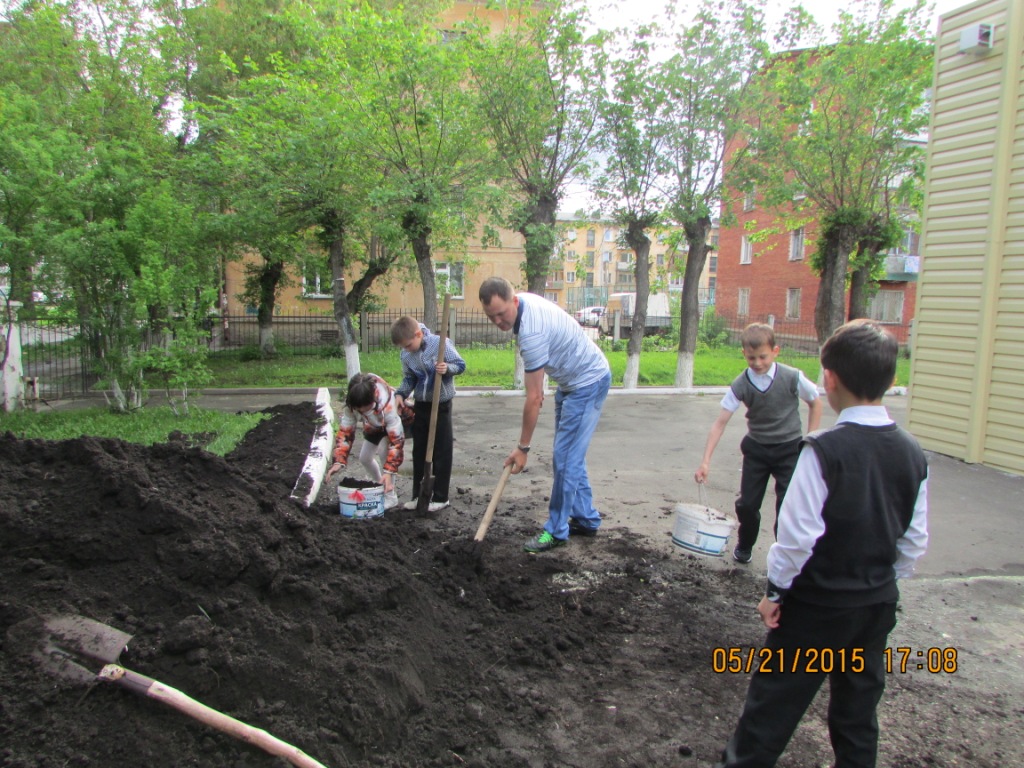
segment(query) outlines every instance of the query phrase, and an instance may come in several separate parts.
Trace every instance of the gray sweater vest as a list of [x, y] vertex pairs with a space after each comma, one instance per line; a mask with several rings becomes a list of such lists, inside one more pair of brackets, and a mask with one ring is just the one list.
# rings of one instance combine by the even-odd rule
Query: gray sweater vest
[[761, 444], [770, 445], [793, 441], [801, 438], [803, 434], [799, 411], [798, 381], [800, 372], [792, 367], [777, 363], [776, 375], [768, 389], [762, 393], [750, 382], [748, 368], [732, 382], [731, 389], [736, 398], [746, 406], [749, 437]]

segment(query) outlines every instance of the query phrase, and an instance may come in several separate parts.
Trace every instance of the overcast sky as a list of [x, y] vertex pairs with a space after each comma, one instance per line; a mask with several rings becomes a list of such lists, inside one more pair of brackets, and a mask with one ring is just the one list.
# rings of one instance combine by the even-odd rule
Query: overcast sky
[[[661, 13], [669, 0], [589, 0], [594, 12], [595, 19], [600, 27], [609, 29], [655, 20]], [[803, 0], [802, 5], [827, 32], [838, 18], [838, 11], [842, 8], [849, 9], [864, 4], [855, 0]], [[571, 213], [580, 208], [589, 209], [592, 205], [586, 190], [582, 185], [572, 184], [569, 189], [560, 207], [560, 212]], [[795, 0], [761, 0], [769, 26], [777, 24], [789, 8], [796, 4]], [[932, 32], [937, 31], [938, 16], [969, 4], [972, 0], [932, 0]], [[680, 8], [698, 5], [697, 0], [675, 0]], [[896, 0], [896, 7], [901, 9], [914, 6], [913, 0]]]

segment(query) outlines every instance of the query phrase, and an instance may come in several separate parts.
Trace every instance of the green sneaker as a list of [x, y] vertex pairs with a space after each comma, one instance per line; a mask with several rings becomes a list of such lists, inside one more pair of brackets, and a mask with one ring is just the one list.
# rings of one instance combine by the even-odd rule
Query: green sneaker
[[524, 551], [533, 554], [544, 552], [565, 544], [567, 540], [554, 538], [549, 532], [545, 530], [529, 541], [524, 546]]

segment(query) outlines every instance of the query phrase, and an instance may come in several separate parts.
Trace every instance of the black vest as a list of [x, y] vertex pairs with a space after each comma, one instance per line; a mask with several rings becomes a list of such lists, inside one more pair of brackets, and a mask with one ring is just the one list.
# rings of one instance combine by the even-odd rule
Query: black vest
[[845, 422], [805, 437], [805, 441], [817, 454], [828, 491], [822, 514], [825, 530], [814, 546], [811, 556], [793, 582], [788, 594], [809, 603], [836, 606], [862, 606], [898, 600], [894, 566], [898, 554], [896, 544], [910, 526], [921, 484], [927, 475], [927, 461], [915, 438], [897, 425], [873, 426]]

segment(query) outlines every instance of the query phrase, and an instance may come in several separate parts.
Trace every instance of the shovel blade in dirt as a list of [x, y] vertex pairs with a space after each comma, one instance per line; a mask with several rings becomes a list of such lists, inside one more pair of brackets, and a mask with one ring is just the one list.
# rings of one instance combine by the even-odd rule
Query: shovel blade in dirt
[[83, 616], [73, 615], [55, 615], [28, 619], [10, 628], [8, 632], [8, 639], [12, 647], [18, 649], [35, 660], [46, 670], [56, 675], [81, 683], [94, 683], [97, 678], [96, 669], [106, 664], [115, 662], [126, 647], [132, 636], [114, 628]]
[[132, 636], [87, 617], [71, 614], [63, 614], [30, 618], [9, 628], [7, 635], [7, 647], [15, 652], [33, 658], [48, 672], [78, 683], [110, 682], [136, 693], [161, 702], [207, 725], [287, 760], [299, 768], [327, 768], [297, 748], [278, 739], [265, 731], [246, 724], [196, 701], [178, 690], [119, 665], [118, 660]]

